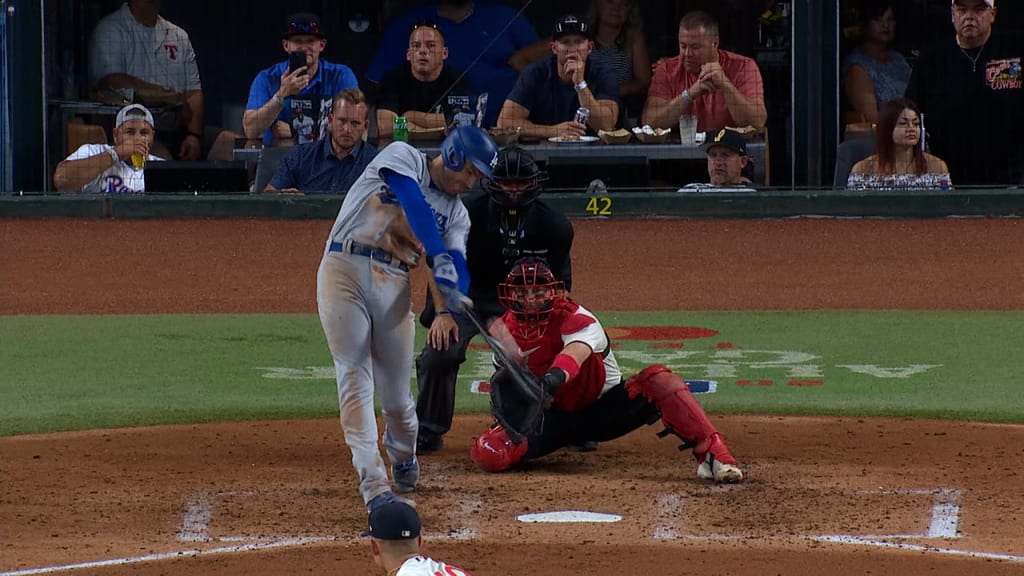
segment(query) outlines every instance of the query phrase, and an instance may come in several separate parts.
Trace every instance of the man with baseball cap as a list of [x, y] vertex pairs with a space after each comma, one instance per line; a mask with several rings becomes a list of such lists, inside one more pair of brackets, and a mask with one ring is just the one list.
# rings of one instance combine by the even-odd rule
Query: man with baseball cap
[[742, 171], [752, 160], [747, 154], [747, 138], [740, 132], [730, 128], [723, 128], [715, 132], [707, 132], [704, 144], [700, 147], [707, 153], [707, 168], [711, 184], [703, 183], [691, 183], [679, 190], [680, 192], [687, 191], [754, 191], [750, 180], [742, 175]]
[[365, 534], [371, 538], [371, 550], [374, 562], [389, 576], [432, 576], [440, 574], [470, 574], [464, 570], [427, 557], [421, 553], [422, 546], [421, 523], [419, 516], [415, 509], [408, 504], [400, 502], [392, 502], [383, 505], [372, 511], [369, 516], [369, 531]]
[[85, 144], [57, 165], [54, 175], [54, 185], [60, 191], [105, 194], [139, 194], [144, 192], [144, 163], [163, 159], [149, 153], [154, 140], [154, 120], [150, 111], [140, 104], [131, 104], [121, 109], [116, 116], [113, 135], [114, 145], [104, 144]]
[[[291, 129], [291, 122], [299, 108], [314, 121], [314, 139], [324, 138], [334, 96], [347, 88], [359, 88], [357, 78], [348, 66], [328, 62], [320, 57], [327, 43], [319, 16], [309, 13], [297, 13], [287, 17], [280, 45], [290, 59], [276, 64], [259, 72], [252, 83], [243, 119], [244, 136], [252, 140], [262, 140], [264, 147], [278, 143], [297, 144], [297, 134]], [[304, 65], [290, 64], [292, 56], [303, 61]]]
[[918, 104], [922, 114], [922, 125], [928, 136], [929, 152], [947, 161], [951, 178], [959, 186], [982, 185], [1012, 185], [1024, 183], [1024, 146], [1019, 145], [1024, 128], [1024, 40], [1018, 35], [993, 30], [997, 12], [995, 0], [951, 0], [951, 17], [956, 36], [939, 42], [922, 53], [915, 63], [905, 96]]
[[[586, 21], [571, 14], [557, 20], [553, 30], [550, 57], [531, 64], [524, 69], [502, 107], [498, 120], [498, 127], [519, 127], [523, 136], [538, 138], [578, 139], [585, 134], [589, 126], [593, 131], [614, 129], [618, 116], [618, 84], [612, 70], [587, 60], [593, 48], [592, 31]], [[580, 123], [575, 116], [579, 107], [589, 110], [589, 118]]]

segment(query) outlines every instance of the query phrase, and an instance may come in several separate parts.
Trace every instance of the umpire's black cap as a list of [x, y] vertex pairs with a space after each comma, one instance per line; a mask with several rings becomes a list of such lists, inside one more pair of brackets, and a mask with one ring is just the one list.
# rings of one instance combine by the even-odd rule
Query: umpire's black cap
[[404, 540], [416, 538], [421, 534], [421, 521], [415, 509], [408, 504], [396, 501], [384, 504], [374, 509], [369, 516], [369, 527], [367, 535], [380, 540]]

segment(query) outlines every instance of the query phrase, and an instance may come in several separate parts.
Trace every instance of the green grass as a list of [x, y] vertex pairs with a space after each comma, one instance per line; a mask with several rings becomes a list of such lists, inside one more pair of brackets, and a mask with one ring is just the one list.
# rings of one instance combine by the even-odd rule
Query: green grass
[[[1017, 347], [1024, 325], [1024, 312], [926, 312], [824, 311], [820, 312], [608, 313], [601, 316], [607, 327], [694, 326], [718, 330], [717, 336], [702, 339], [659, 341], [617, 339], [616, 354], [627, 376], [652, 363], [665, 363], [687, 378], [717, 380], [718, 392], [698, 397], [710, 412], [930, 417], [1024, 423], [1024, 395], [1018, 391], [1024, 364]], [[0, 316], [0, 435], [155, 424], [334, 416], [337, 412], [336, 390], [328, 351], [316, 315], [149, 315], [137, 316]], [[458, 406], [462, 412], [486, 411], [487, 397], [468, 393], [468, 381], [488, 377], [489, 355], [477, 345], [461, 372]], [[903, 377], [895, 377], [894, 370], [916, 365], [929, 367]]]

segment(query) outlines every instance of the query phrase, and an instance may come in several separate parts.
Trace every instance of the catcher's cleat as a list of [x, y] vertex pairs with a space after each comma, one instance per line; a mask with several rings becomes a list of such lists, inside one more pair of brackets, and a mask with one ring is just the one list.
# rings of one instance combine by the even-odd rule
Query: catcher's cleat
[[700, 462], [697, 469], [697, 474], [699, 478], [711, 480], [721, 483], [735, 483], [742, 480], [743, 475], [736, 460], [732, 455], [720, 434], [714, 433], [709, 439], [702, 444], [702, 448], [706, 446], [702, 454], [695, 452], [695, 456]]
[[367, 512], [371, 513], [384, 504], [396, 502], [406, 504], [415, 508], [415, 502], [410, 499], [398, 496], [391, 491], [387, 491], [371, 499], [366, 505]]
[[415, 491], [418, 482], [420, 469], [417, 458], [414, 454], [406, 462], [394, 464], [392, 468], [392, 472], [393, 480], [396, 490], [401, 493], [407, 493]]

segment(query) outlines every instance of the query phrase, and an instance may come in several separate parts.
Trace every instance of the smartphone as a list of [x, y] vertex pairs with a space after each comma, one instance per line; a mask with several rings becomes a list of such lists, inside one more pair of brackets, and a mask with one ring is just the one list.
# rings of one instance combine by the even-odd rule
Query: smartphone
[[307, 65], [306, 55], [306, 51], [294, 51], [289, 53], [289, 73]]

